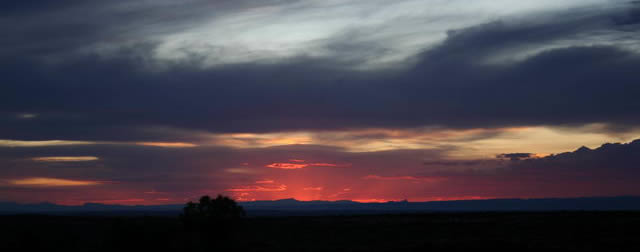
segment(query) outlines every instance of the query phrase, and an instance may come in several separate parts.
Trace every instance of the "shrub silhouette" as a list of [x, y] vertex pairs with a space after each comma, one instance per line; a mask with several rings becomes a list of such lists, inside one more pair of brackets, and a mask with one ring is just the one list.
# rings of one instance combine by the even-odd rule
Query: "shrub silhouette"
[[245, 216], [244, 209], [240, 206], [232, 199], [225, 196], [219, 195], [214, 199], [208, 196], [202, 196], [198, 203], [190, 202], [186, 203], [181, 218], [184, 223], [187, 230], [198, 230], [203, 231], [218, 230], [222, 227], [227, 228], [231, 228], [236, 221]]

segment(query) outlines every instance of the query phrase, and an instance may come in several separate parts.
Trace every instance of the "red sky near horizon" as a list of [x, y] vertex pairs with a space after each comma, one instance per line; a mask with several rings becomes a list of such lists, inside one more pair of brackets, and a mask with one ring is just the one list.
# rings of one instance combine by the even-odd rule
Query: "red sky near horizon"
[[[96, 143], [67, 146], [11, 147], [16, 157], [11, 164], [14, 169], [8, 169], [15, 177], [1, 181], [2, 201], [50, 202], [75, 206], [89, 202], [130, 205], [177, 204], [193, 200], [203, 195], [227, 195], [239, 201], [272, 200], [291, 198], [304, 201], [319, 200], [331, 201], [348, 200], [362, 202], [463, 200], [470, 199], [571, 197], [633, 195], [638, 187], [634, 177], [624, 168], [608, 170], [598, 166], [584, 166], [584, 157], [579, 152], [550, 156], [527, 153], [504, 154], [486, 157], [476, 157], [473, 151], [468, 154], [473, 158], [460, 158], [459, 148], [440, 149], [436, 148], [414, 149], [403, 148], [368, 152], [354, 152], [315, 145], [291, 145], [245, 149], [198, 146], [178, 148], [142, 145], [119, 145]], [[94, 154], [97, 156], [46, 156], [28, 157], [33, 148], [52, 150], [60, 148]], [[592, 150], [587, 161], [609, 151]], [[95, 170], [94, 174], [83, 172], [88, 169]], [[622, 147], [632, 148], [636, 145], [629, 144]]]

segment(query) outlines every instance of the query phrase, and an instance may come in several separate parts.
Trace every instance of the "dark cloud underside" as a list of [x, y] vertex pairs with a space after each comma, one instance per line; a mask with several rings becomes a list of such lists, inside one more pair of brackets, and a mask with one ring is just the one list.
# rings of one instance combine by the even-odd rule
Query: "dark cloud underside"
[[[163, 126], [219, 132], [260, 132], [293, 130], [338, 129], [358, 127], [413, 127], [438, 125], [458, 128], [599, 123], [609, 123], [613, 125], [637, 125], [640, 105], [638, 101], [640, 77], [636, 72], [640, 62], [640, 56], [634, 51], [613, 46], [575, 46], [546, 49], [520, 60], [508, 60], [491, 63], [487, 61], [503, 52], [577, 36], [592, 28], [613, 30], [623, 27], [631, 28], [626, 33], [635, 36], [635, 19], [619, 24], [610, 16], [599, 16], [554, 23], [534, 24], [516, 24], [492, 23], [454, 32], [439, 46], [425, 51], [413, 68], [399, 71], [357, 72], [332, 68], [329, 60], [298, 58], [275, 64], [245, 64], [203, 69], [194, 64], [176, 65], [160, 70], [150, 70], [146, 60], [137, 57], [153, 50], [154, 44], [145, 44], [130, 48], [110, 58], [77, 55], [62, 62], [47, 64], [21, 57], [3, 59], [1, 73], [3, 84], [1, 90], [3, 120], [1, 138], [25, 139], [60, 138], [67, 139], [140, 139], [155, 138], [135, 129], [153, 126]], [[43, 116], [30, 120], [21, 120], [15, 116], [20, 113], [36, 113]]]

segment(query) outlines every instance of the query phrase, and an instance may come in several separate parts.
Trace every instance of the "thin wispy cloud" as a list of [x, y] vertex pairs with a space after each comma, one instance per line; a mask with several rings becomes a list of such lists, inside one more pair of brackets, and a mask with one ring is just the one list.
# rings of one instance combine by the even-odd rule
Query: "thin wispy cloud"
[[100, 181], [79, 180], [65, 179], [55, 178], [35, 177], [30, 178], [14, 179], [6, 181], [6, 184], [10, 186], [27, 187], [67, 187], [86, 186], [90, 186], [99, 185], [105, 183]]

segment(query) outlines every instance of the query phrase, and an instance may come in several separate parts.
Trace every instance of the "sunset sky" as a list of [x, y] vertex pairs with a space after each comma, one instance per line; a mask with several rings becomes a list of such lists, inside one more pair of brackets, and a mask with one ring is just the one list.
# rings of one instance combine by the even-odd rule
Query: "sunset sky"
[[628, 0], [322, 0], [154, 0], [25, 0], [0, 3], [0, 180], [0, 201], [41, 202], [76, 205], [88, 202], [134, 205], [183, 203], [203, 195], [225, 194], [241, 201], [293, 198], [300, 200], [352, 200], [361, 202], [454, 200], [463, 199], [640, 195], [640, 141], [633, 141], [640, 138], [640, 3]]

